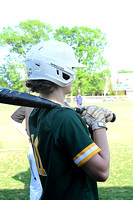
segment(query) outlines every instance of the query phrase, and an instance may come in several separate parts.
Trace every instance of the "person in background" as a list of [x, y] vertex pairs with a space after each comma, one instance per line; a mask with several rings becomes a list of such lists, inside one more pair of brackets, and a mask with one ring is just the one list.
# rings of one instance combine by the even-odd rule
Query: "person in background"
[[[31, 171], [30, 189], [30, 200], [39, 200], [42, 193], [42, 188], [40, 180], [38, 173], [36, 164], [33, 152], [32, 145], [30, 141], [30, 139], [28, 123], [29, 116], [33, 109], [33, 108], [28, 107], [24, 107], [20, 106], [11, 116], [11, 118], [10, 118], [12, 123], [19, 132], [24, 136], [25, 136], [25, 139], [29, 142], [28, 157], [29, 162]], [[25, 118], [25, 129], [22, 123], [24, 120]]]
[[79, 91], [75, 99], [77, 107], [80, 108], [82, 107], [82, 100], [81, 93]]

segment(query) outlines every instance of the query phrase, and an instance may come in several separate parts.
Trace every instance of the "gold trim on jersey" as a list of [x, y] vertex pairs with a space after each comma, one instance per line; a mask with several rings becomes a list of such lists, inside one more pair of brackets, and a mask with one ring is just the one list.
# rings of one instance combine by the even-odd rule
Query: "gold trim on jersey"
[[47, 99], [50, 101], [52, 101], [59, 104], [64, 105], [66, 105], [56, 100], [52, 99]]
[[94, 143], [91, 144], [84, 149], [73, 158], [73, 160], [78, 167], [79, 167], [89, 160], [91, 158], [97, 153], [102, 150]]
[[40, 155], [37, 146], [38, 148], [38, 137], [36, 137], [34, 143], [33, 140], [34, 136], [32, 133], [31, 138], [31, 140], [33, 148], [33, 150], [34, 154], [37, 167], [38, 173], [43, 176], [47, 176], [47, 174], [44, 168], [43, 167]]

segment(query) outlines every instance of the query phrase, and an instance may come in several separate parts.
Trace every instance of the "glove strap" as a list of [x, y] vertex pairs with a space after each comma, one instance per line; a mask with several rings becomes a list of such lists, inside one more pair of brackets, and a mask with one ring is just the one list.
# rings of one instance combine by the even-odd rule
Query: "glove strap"
[[107, 131], [106, 123], [100, 122], [95, 122], [92, 126], [92, 131], [102, 128], [106, 128]]

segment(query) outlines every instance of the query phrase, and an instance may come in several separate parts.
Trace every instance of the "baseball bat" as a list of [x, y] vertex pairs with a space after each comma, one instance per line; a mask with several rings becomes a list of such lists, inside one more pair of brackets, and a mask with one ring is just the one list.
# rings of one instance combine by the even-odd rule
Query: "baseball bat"
[[[1, 87], [0, 88], [0, 103], [8, 104], [12, 105], [23, 106], [37, 108], [50, 108], [48, 109], [56, 108], [65, 107], [73, 110], [80, 114], [82, 114], [84, 110], [85, 109], [75, 107], [71, 107], [62, 105], [46, 99], [39, 97], [26, 93]], [[110, 121], [113, 122], [116, 120], [116, 116], [113, 112], [113, 119]]]

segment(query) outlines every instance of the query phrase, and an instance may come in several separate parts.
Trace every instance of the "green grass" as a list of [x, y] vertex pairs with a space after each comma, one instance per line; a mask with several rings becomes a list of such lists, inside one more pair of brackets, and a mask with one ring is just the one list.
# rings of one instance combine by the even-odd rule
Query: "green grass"
[[0, 139], [1, 137], [0, 144], [0, 149], [2, 149], [6, 151], [0, 151], [0, 200], [28, 200], [29, 198], [30, 175], [30, 171], [28, 159], [27, 155], [28, 153], [28, 143], [25, 139], [14, 127], [11, 123], [10, 121], [10, 117], [13, 112], [17, 109], [17, 106], [12, 106], [8, 105], [0, 104]]
[[[99, 192], [100, 200], [133, 200], [133, 137], [133, 127], [132, 123], [133, 119], [133, 102], [118, 102], [114, 103], [98, 103], [94, 105], [101, 106], [113, 111], [116, 114], [117, 118], [116, 122], [107, 124], [108, 129], [107, 133], [110, 150], [111, 158], [110, 171], [110, 175], [107, 181], [103, 183], [98, 183]], [[0, 151], [0, 169], [1, 167], [0, 178], [1, 181], [0, 186], [0, 200], [29, 200], [29, 193], [30, 173], [28, 160], [27, 156], [28, 148], [28, 143], [24, 138], [11, 124], [10, 120], [10, 116], [17, 107], [8, 105], [0, 104], [0, 119], [1, 117], [0, 126], [0, 139], [1, 137], [0, 145], [0, 149], [12, 149], [19, 148], [22, 150], [14, 150]]]
[[102, 200], [106, 199], [111, 200], [125, 200], [123, 199], [129, 200], [133, 200], [133, 172], [132, 174], [133, 168], [133, 122], [132, 124], [133, 116], [133, 102], [116, 102], [118, 103], [103, 104], [102, 106], [107, 108], [111, 110], [115, 113], [117, 118], [116, 122], [107, 124], [108, 128], [108, 138], [110, 149], [111, 158], [110, 169], [110, 175], [108, 180], [104, 183], [98, 183], [99, 189], [100, 199]]

